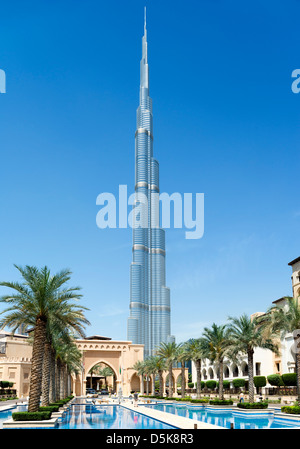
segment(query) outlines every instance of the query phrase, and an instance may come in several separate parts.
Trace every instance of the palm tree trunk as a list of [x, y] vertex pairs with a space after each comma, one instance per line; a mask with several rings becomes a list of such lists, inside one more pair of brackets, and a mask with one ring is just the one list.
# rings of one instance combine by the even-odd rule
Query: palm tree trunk
[[147, 374], [146, 377], [146, 395], [149, 396], [149, 379]]
[[296, 355], [295, 360], [296, 368], [297, 386], [297, 399], [299, 406], [300, 404], [300, 350], [298, 341], [299, 341], [298, 335], [295, 339], [294, 337], [294, 346], [296, 349]]
[[197, 381], [197, 398], [199, 399], [201, 395], [201, 359], [197, 359], [196, 361], [196, 365]]
[[155, 396], [155, 374], [153, 374], [152, 377], [152, 395]]
[[169, 390], [168, 395], [169, 397], [173, 397], [173, 383], [172, 366], [172, 361], [169, 365]]
[[64, 399], [64, 366], [63, 363], [61, 367], [60, 382], [60, 395], [59, 399]]
[[220, 400], [224, 400], [223, 380], [223, 360], [222, 358], [219, 362], [219, 398]]
[[254, 403], [254, 388], [253, 369], [253, 355], [254, 351], [251, 349], [249, 349], [248, 352], [248, 370], [249, 382], [248, 380], [249, 387], [248, 385], [249, 391], [249, 401], [250, 403]]
[[51, 348], [51, 365], [50, 382], [49, 403], [55, 402], [56, 398], [56, 376], [55, 372], [56, 366], [56, 361], [55, 352], [54, 348]]
[[162, 397], [163, 397], [163, 371], [159, 370], [158, 375], [159, 373], [159, 396]]
[[186, 385], [185, 378], [185, 363], [183, 362], [181, 362], [181, 394], [182, 398], [185, 397], [185, 383]]
[[144, 395], [144, 376], [142, 373], [141, 378], [141, 389], [140, 387], [141, 391], [141, 394]]
[[56, 363], [56, 400], [60, 400], [60, 385], [61, 367], [60, 360], [61, 359], [57, 358]]
[[51, 367], [51, 345], [49, 341], [46, 341], [45, 345], [45, 349], [43, 363], [42, 387], [42, 398], [41, 405], [44, 406], [48, 406], [49, 404], [50, 379]]
[[38, 411], [40, 404], [40, 400], [42, 381], [43, 362], [45, 341], [46, 341], [46, 320], [37, 317], [34, 333], [34, 337], [32, 353], [32, 359], [30, 379], [30, 388], [28, 406], [28, 412], [34, 412]]

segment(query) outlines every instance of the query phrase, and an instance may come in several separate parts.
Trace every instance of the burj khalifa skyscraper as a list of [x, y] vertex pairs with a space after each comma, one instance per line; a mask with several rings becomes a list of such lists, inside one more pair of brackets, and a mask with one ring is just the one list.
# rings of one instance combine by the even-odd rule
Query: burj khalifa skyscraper
[[137, 128], [135, 134], [135, 204], [140, 203], [140, 197], [146, 198], [146, 206], [142, 212], [143, 217], [139, 217], [144, 226], [133, 226], [132, 262], [130, 268], [130, 315], [128, 319], [127, 336], [129, 340], [136, 344], [144, 344], [144, 354], [146, 358], [154, 354], [161, 342], [169, 342], [175, 339], [171, 336], [170, 321], [170, 290], [165, 285], [166, 274], [165, 269], [165, 231], [159, 227], [159, 206], [158, 202], [159, 190], [159, 163], [153, 156], [153, 125], [152, 100], [149, 95], [149, 75], [146, 18], [146, 8], [145, 10], [144, 35], [142, 39], [142, 58], [140, 64], [140, 93], [139, 106], [137, 110]]

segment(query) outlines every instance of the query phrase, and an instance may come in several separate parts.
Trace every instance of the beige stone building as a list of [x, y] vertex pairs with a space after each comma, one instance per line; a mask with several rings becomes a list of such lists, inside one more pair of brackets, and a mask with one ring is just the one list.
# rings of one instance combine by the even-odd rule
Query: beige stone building
[[17, 334], [14, 335], [9, 332], [2, 332], [0, 335], [0, 379], [14, 383], [13, 388], [17, 390], [17, 395], [19, 398], [28, 396], [29, 390], [29, 384], [31, 365], [32, 348], [28, 343], [28, 337], [23, 335]]

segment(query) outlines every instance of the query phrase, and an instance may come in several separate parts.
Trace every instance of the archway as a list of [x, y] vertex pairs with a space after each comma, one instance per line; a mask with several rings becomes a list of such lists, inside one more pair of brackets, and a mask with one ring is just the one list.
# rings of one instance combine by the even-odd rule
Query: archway
[[[135, 373], [131, 376], [130, 383], [130, 387], [131, 393], [135, 391], [138, 392], [140, 392], [140, 377]], [[142, 393], [143, 395], [143, 392]]]
[[224, 368], [224, 378], [228, 378], [229, 376], [229, 369], [227, 365], [225, 365]]
[[212, 368], [209, 368], [208, 373], [209, 379], [214, 379], [214, 373]]
[[238, 377], [239, 373], [238, 367], [234, 362], [231, 367], [232, 373], [232, 377]]
[[116, 383], [117, 375], [114, 368], [106, 361], [102, 360], [94, 364], [90, 367], [86, 373], [85, 383], [86, 385], [86, 389], [93, 389], [98, 393], [102, 391], [106, 391], [111, 393], [116, 392]]
[[241, 366], [242, 374], [244, 377], [248, 376], [248, 364], [245, 362], [243, 362]]

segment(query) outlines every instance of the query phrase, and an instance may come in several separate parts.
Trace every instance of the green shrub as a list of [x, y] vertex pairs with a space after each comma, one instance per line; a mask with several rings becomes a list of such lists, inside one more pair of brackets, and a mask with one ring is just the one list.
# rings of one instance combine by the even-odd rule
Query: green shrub
[[215, 389], [217, 384], [217, 382], [213, 380], [210, 380], [206, 381], [206, 387], [209, 389]]
[[58, 412], [59, 410], [59, 406], [41, 406], [43, 407], [39, 407], [39, 411], [43, 412], [42, 411]]
[[237, 407], [245, 409], [263, 409], [268, 408], [268, 403], [266, 402], [260, 402], [252, 403], [246, 402], [242, 403], [241, 401], [241, 403], [237, 403]]
[[213, 399], [215, 400], [211, 400], [210, 399], [209, 404], [214, 405], [233, 405], [233, 401], [231, 400], [225, 400]]
[[285, 373], [287, 374], [282, 374], [282, 379], [285, 386], [297, 386], [297, 377], [296, 373]]
[[194, 388], [194, 383], [193, 382], [189, 382], [188, 385], [189, 388], [192, 389]]
[[190, 401], [191, 397], [189, 396], [182, 398], [176, 398], [176, 401]]
[[16, 412], [12, 413], [12, 419], [15, 421], [36, 421], [49, 420], [51, 417], [51, 411], [43, 411], [41, 412]]
[[294, 414], [300, 414], [300, 406], [285, 406], [281, 408], [281, 410], [283, 413]]
[[234, 378], [232, 382], [234, 387], [236, 388], [240, 388], [245, 386], [245, 379], [237, 378], [235, 380]]
[[259, 388], [261, 387], [265, 387], [266, 385], [266, 377], [264, 376], [254, 376], [253, 379], [255, 387]]
[[279, 374], [272, 374], [268, 376], [267, 377], [268, 383], [272, 386], [277, 386], [277, 387], [281, 386], [285, 386], [284, 385], [282, 378]]
[[200, 399], [191, 399], [190, 402], [193, 403], [207, 403], [209, 402], [209, 398], [202, 398]]

